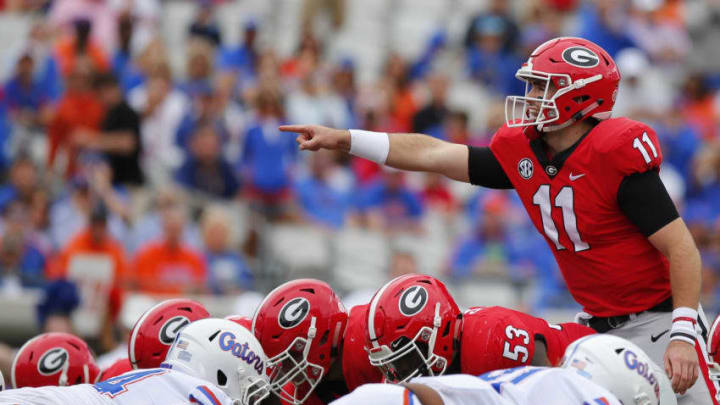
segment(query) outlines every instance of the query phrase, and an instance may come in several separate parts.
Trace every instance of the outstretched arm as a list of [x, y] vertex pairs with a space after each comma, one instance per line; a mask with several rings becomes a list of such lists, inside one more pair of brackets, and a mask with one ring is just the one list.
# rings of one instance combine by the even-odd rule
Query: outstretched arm
[[[386, 142], [386, 154], [379, 153], [381, 162], [396, 169], [437, 173], [462, 182], [470, 182], [469, 158], [470, 154], [468, 146], [460, 144], [450, 143], [423, 134], [393, 133], [387, 135], [387, 142], [378, 133], [369, 136], [378, 136], [377, 142]], [[336, 129], [314, 125], [289, 125], [279, 127], [281, 131], [298, 133], [297, 141], [301, 150], [308, 150], [315, 151], [322, 149], [336, 150], [354, 153], [350, 131], [342, 129]], [[483, 181], [473, 182], [477, 184], [486, 185]], [[377, 150], [383, 150], [380, 144]], [[497, 188], [512, 188], [510, 186]]]

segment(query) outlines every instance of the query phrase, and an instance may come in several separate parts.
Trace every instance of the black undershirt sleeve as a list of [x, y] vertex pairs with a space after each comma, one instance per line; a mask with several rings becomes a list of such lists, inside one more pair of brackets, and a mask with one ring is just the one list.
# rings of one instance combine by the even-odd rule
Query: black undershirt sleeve
[[469, 150], [468, 169], [468, 173], [471, 184], [496, 189], [510, 189], [514, 188], [497, 159], [489, 147], [478, 147], [468, 146]]
[[680, 216], [673, 202], [659, 176], [658, 170], [651, 170], [643, 173], [637, 173], [626, 176], [620, 184], [617, 194], [617, 201], [622, 211], [641, 231], [646, 237], [653, 234], [672, 221]]

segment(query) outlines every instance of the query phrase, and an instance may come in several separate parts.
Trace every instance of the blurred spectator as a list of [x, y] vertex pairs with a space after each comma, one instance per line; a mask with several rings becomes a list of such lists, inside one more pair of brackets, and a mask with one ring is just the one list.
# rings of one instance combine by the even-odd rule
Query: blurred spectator
[[385, 78], [381, 84], [384, 88], [385, 94], [388, 98], [385, 106], [388, 110], [394, 131], [399, 132], [409, 132], [412, 128], [412, 121], [413, 117], [417, 111], [417, 107], [412, 89], [412, 82], [410, 74], [410, 68], [406, 60], [401, 56], [397, 54], [392, 54], [388, 56], [385, 68]]
[[[674, 21], [663, 13], [663, 1], [633, 0], [629, 21], [626, 29], [633, 42], [641, 49], [645, 51], [656, 64], [675, 67], [686, 64], [687, 54], [692, 46], [687, 32], [682, 21]], [[673, 1], [668, 1], [666, 7], [670, 7], [670, 3], [678, 3]], [[665, 71], [666, 75], [670, 72]]]
[[227, 45], [221, 47], [218, 51], [217, 66], [220, 71], [233, 74], [239, 82], [255, 76], [255, 69], [258, 58], [257, 41], [256, 43], [257, 33], [257, 22], [250, 20], [244, 24], [242, 42], [238, 45], [234, 47]]
[[142, 82], [141, 73], [134, 64], [132, 59], [133, 55], [131, 46], [133, 38], [134, 21], [130, 14], [124, 13], [118, 18], [118, 37], [119, 43], [112, 57], [112, 71], [121, 84], [124, 90], [128, 90]]
[[431, 133], [438, 134], [441, 125], [448, 111], [447, 105], [448, 77], [441, 75], [432, 75], [428, 81], [428, 85], [431, 96], [429, 103], [417, 112], [412, 119], [412, 131], [420, 133]]
[[417, 260], [413, 254], [406, 251], [399, 250], [393, 252], [390, 261], [388, 276], [389, 280], [403, 275], [419, 273]]
[[489, 19], [495, 19], [502, 24], [502, 31], [506, 33], [503, 38], [502, 47], [505, 52], [513, 52], [519, 36], [519, 32], [517, 24], [511, 13], [511, 3], [504, 0], [491, 0], [486, 11], [476, 16], [471, 19], [465, 36], [464, 43], [465, 47], [469, 49], [474, 46], [478, 31], [482, 30], [484, 22]]
[[206, 265], [200, 253], [186, 245], [181, 241], [186, 218], [183, 208], [175, 207], [162, 212], [164, 233], [161, 240], [149, 243], [141, 248], [135, 257], [134, 266], [134, 282], [139, 292], [154, 294], [179, 294], [202, 293], [207, 291], [207, 274]]
[[118, 287], [127, 281], [128, 271], [124, 250], [120, 242], [112, 237], [108, 229], [108, 221], [110, 213], [106, 205], [100, 201], [93, 204], [86, 227], [72, 237], [60, 253], [58, 259], [48, 267], [48, 277], [53, 278], [65, 277], [74, 270], [73, 266], [85, 266], [84, 259], [89, 256], [101, 256], [109, 263], [113, 281]]
[[178, 128], [188, 108], [188, 101], [185, 95], [173, 88], [172, 78], [169, 66], [165, 64], [156, 66], [146, 82], [130, 91], [128, 101], [131, 107], [141, 115], [141, 136], [143, 153], [141, 163], [145, 176], [155, 185], [167, 182], [171, 177], [172, 172], [179, 167], [182, 161], [182, 153], [175, 142]]
[[420, 221], [423, 210], [422, 202], [419, 196], [408, 188], [405, 182], [405, 173], [389, 167], [383, 167], [383, 175], [380, 179], [363, 190], [360, 199], [360, 209], [366, 216], [370, 227], [388, 232], [401, 232], [406, 231], [417, 232], [421, 230]]
[[707, 74], [713, 74], [716, 83], [720, 83], [720, 52], [717, 52], [717, 44], [720, 43], [720, 2], [716, 1], [693, 1], [681, 3], [685, 8], [686, 24], [692, 42], [692, 46], [689, 51], [687, 66], [690, 72], [701, 72]]
[[36, 313], [41, 332], [55, 332], [74, 333], [71, 316], [78, 307], [80, 303], [79, 293], [76, 285], [73, 283], [64, 279], [60, 279], [50, 282], [43, 290], [43, 295], [37, 306]]
[[90, 65], [86, 63], [78, 63], [68, 78], [66, 91], [59, 103], [55, 114], [48, 129], [49, 135], [49, 142], [48, 165], [53, 167], [60, 152], [64, 152], [66, 163], [64, 172], [67, 179], [77, 171], [77, 161], [81, 154], [93, 140], [99, 129], [105, 112], [102, 103], [93, 88], [93, 72]]
[[[171, 185], [163, 185], [157, 189], [153, 196], [153, 200], [150, 206], [135, 223], [132, 232], [128, 245], [130, 253], [135, 253], [143, 246], [162, 237], [163, 231], [163, 213], [169, 210], [185, 208], [187, 204], [183, 190]], [[195, 249], [200, 249], [202, 246], [202, 240], [200, 232], [197, 226], [193, 221], [186, 222], [182, 231], [182, 243]]]
[[51, 100], [55, 102], [60, 98], [62, 90], [62, 78], [58, 58], [54, 51], [54, 38], [51, 31], [43, 20], [35, 23], [31, 28], [23, 52], [31, 55], [34, 62], [35, 68], [34, 74]]
[[579, 10], [577, 26], [580, 27], [577, 36], [581, 37], [594, 42], [604, 48], [613, 57], [622, 49], [636, 46], [627, 33], [626, 28], [628, 23], [627, 8], [627, 2], [615, 0], [601, 0], [592, 2], [583, 2]]
[[446, 178], [442, 175], [429, 173], [425, 175], [425, 183], [422, 192], [423, 204], [430, 209], [446, 213], [457, 213], [458, 204], [448, 187]]
[[15, 74], [4, 86], [4, 93], [9, 113], [14, 124], [29, 129], [36, 129], [47, 124], [50, 118], [52, 97], [44, 83], [42, 82], [40, 77], [35, 75], [35, 60], [31, 54], [27, 53], [21, 56], [17, 63]]
[[214, 8], [212, 0], [203, 0], [198, 2], [198, 8], [192, 23], [189, 28], [189, 32], [190, 36], [205, 40], [210, 44], [214, 46], [220, 46], [222, 43], [220, 28], [214, 18]]
[[633, 119], [654, 121], [662, 117], [670, 108], [673, 101], [673, 94], [668, 81], [663, 79], [663, 75], [651, 65], [645, 54], [637, 48], [627, 48], [619, 52], [615, 60], [621, 75], [618, 95], [613, 110], [614, 116], [623, 116]]
[[33, 162], [26, 156], [20, 154], [11, 165], [8, 182], [0, 186], [0, 212], [4, 212], [11, 202], [17, 201], [27, 207], [31, 206], [33, 197], [40, 187], [40, 178]]
[[677, 106], [673, 106], [666, 110], [654, 126], [661, 144], [661, 148], [663, 155], [663, 162], [671, 165], [678, 170], [683, 179], [686, 184], [693, 184], [694, 182], [692, 171], [693, 167], [693, 162], [698, 150], [701, 146], [700, 134], [695, 127], [683, 119], [681, 109]]
[[495, 95], [500, 97], [510, 94], [522, 94], [524, 90], [523, 82], [515, 78], [515, 73], [522, 62], [516, 55], [503, 49], [503, 39], [506, 34], [505, 30], [507, 28], [500, 17], [488, 17], [488, 18], [480, 20], [473, 45], [467, 53], [467, 64], [470, 75], [491, 90]]
[[190, 153], [185, 162], [176, 173], [176, 180], [190, 190], [202, 192], [210, 196], [220, 198], [232, 198], [236, 196], [239, 190], [240, 186], [232, 167], [224, 158], [221, 152], [222, 144], [214, 126], [210, 123], [200, 123], [196, 128], [191, 140]]
[[696, 127], [704, 140], [709, 141], [713, 140], [717, 136], [716, 119], [716, 112], [717, 106], [715, 97], [705, 75], [694, 74], [687, 77], [681, 89], [680, 95], [681, 97], [680, 104], [683, 114], [683, 118], [690, 124]]
[[249, 197], [258, 204], [272, 216], [282, 215], [289, 198], [292, 184], [292, 172], [297, 156], [297, 148], [294, 138], [278, 131], [278, 127], [283, 121], [283, 109], [279, 95], [269, 89], [258, 94], [256, 102], [257, 117], [255, 122], [250, 123], [245, 137], [242, 160], [239, 164], [239, 168], [248, 187]]
[[[77, 65], [81, 63], [89, 65], [93, 72], [104, 72], [110, 69], [110, 65], [104, 49], [101, 44], [108, 44], [108, 42], [97, 42], [91, 39], [90, 35], [93, 28], [93, 22], [84, 18], [79, 18], [72, 21], [73, 32], [58, 42], [55, 49], [58, 60], [60, 71], [64, 77], [67, 77], [77, 70]], [[65, 3], [85, 0], [68, 0], [58, 3]], [[98, 3], [93, 1], [86, 1], [89, 3]]]
[[138, 115], [128, 104], [125, 99], [121, 88], [116, 78], [108, 73], [98, 78], [97, 84], [99, 96], [105, 106], [106, 112], [100, 128], [101, 132], [95, 138], [90, 147], [103, 153], [107, 159], [113, 175], [112, 183], [116, 185], [141, 185], [144, 180], [140, 167], [141, 144], [140, 133], [140, 119]]
[[26, 207], [19, 202], [15, 202], [4, 208], [2, 236], [0, 238], [0, 293], [8, 295], [19, 294], [22, 288], [42, 287], [45, 282], [45, 257], [37, 247], [32, 243], [27, 232], [29, 219]]
[[185, 83], [181, 86], [188, 95], [195, 93], [197, 88], [207, 88], [212, 86], [211, 77], [214, 71], [212, 56], [213, 56], [213, 48], [203, 41], [193, 41], [188, 44], [186, 63], [186, 73], [187, 79]]
[[312, 223], [333, 228], [341, 228], [351, 207], [353, 179], [334, 162], [335, 153], [323, 150], [315, 153], [310, 157], [310, 172], [296, 183], [296, 193], [304, 216]]
[[209, 206], [201, 219], [205, 249], [205, 258], [207, 262], [209, 287], [212, 293], [225, 295], [242, 293], [249, 290], [254, 290], [254, 277], [242, 256], [236, 252], [236, 237], [233, 233], [232, 218], [230, 212], [219, 206]]
[[126, 240], [127, 234], [126, 220], [128, 216], [125, 199], [113, 188], [111, 183], [112, 173], [108, 166], [103, 163], [97, 163], [90, 166], [91, 178], [86, 174], [76, 176], [69, 183], [69, 192], [54, 203], [50, 211], [50, 236], [55, 248], [63, 249], [72, 236], [80, 232], [88, 225], [87, 219], [97, 201], [102, 201], [109, 212], [108, 227], [113, 238], [122, 242]]
[[342, 99], [336, 94], [329, 92], [327, 88], [320, 88], [319, 75], [316, 71], [308, 74], [301, 78], [300, 87], [296, 90], [292, 91], [288, 94], [286, 107], [288, 122], [312, 122], [317, 124], [340, 128], [347, 128], [351, 120], [345, 104]]

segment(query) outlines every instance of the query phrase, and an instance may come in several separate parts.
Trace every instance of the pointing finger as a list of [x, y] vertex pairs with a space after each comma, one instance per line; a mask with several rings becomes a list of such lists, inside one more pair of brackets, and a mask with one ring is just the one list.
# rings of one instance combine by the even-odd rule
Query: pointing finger
[[308, 132], [310, 131], [310, 127], [305, 125], [282, 125], [284, 126], [279, 126], [279, 130], [283, 132], [290, 132], [303, 133]]

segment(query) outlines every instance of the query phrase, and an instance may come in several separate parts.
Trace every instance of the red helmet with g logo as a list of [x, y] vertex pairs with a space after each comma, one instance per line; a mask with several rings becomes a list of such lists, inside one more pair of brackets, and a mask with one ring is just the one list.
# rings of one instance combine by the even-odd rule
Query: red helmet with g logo
[[[526, 82], [525, 96], [510, 96], [506, 98], [505, 112], [507, 127], [533, 126], [542, 132], [558, 130], [590, 117], [602, 120], [610, 118], [618, 87], [620, 76], [617, 66], [609, 54], [597, 44], [581, 38], [569, 37], [560, 37], [548, 41], [536, 48], [516, 73], [517, 78]], [[540, 82], [544, 86], [543, 98], [529, 96], [532, 84]], [[529, 134], [535, 134], [531, 131], [525, 132]]]
[[339, 298], [327, 283], [312, 279], [298, 279], [281, 285], [268, 294], [257, 310], [253, 319], [253, 332], [261, 344], [269, 360], [270, 382], [272, 391], [284, 401], [297, 405], [302, 404], [309, 396], [329, 370], [337, 355], [337, 350], [344, 333], [348, 315]]
[[138, 319], [131, 332], [128, 350], [128, 357], [134, 369], [159, 367], [164, 360], [168, 351], [179, 331], [188, 324], [196, 320], [208, 318], [210, 315], [203, 305], [190, 299], [171, 299], [162, 302], [149, 309]]
[[94, 356], [85, 342], [81, 339], [73, 335], [65, 333], [45, 333], [31, 339], [20, 348], [16, 355], [11, 368], [11, 375], [12, 383], [15, 388], [50, 386], [65, 386], [88, 383], [95, 383], [99, 374], [99, 369], [95, 362]]
[[415, 274], [399, 276], [384, 285], [372, 298], [368, 313], [368, 333], [370, 341], [370, 349], [369, 358], [372, 365], [380, 368], [389, 382], [403, 382], [420, 375], [442, 375], [453, 360], [460, 326], [461, 313], [457, 305], [443, 283], [431, 276]]

